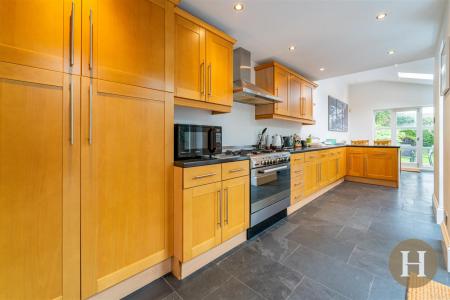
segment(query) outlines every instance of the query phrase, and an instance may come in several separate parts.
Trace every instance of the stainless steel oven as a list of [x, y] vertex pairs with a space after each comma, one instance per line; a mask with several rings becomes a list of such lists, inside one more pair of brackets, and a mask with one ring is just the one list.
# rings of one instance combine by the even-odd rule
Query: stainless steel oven
[[250, 220], [251, 232], [255, 231], [255, 228], [262, 223], [271, 223], [266, 221], [280, 213], [285, 215], [286, 209], [290, 204], [290, 156], [289, 152], [276, 152], [274, 153], [267, 153], [251, 155], [251, 197]]

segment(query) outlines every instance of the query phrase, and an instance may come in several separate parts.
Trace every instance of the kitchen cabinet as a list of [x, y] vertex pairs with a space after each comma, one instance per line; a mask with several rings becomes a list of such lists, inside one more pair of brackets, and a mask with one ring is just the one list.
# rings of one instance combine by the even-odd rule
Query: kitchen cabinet
[[233, 101], [233, 47], [235, 40], [224, 33], [197, 18], [176, 7], [175, 28], [175, 103], [177, 105], [209, 110], [216, 112], [230, 112]]
[[281, 102], [275, 104], [274, 113], [288, 116], [290, 115], [289, 106], [289, 102], [288, 104], [289, 98], [289, 73], [283, 69], [279, 68], [274, 68], [274, 77], [275, 95], [281, 99]]
[[193, 22], [178, 15], [175, 18], [175, 96], [187, 99], [202, 101], [206, 101], [206, 83], [205, 79], [206, 75], [205, 47], [205, 29]]
[[272, 62], [255, 67], [255, 78], [256, 85], [281, 98], [281, 103], [257, 105], [255, 109], [255, 119], [280, 119], [298, 122], [305, 124], [315, 124], [313, 117], [313, 91], [318, 85], [286, 67], [276, 62]]
[[2, 23], [0, 37], [0, 61], [34, 67], [54, 71], [80, 74], [81, 20], [81, 0], [46, 1], [38, 0], [0, 0], [0, 19]]
[[337, 152], [337, 178], [340, 179], [346, 176], [346, 168], [347, 167], [346, 162], [346, 148], [339, 148]]
[[365, 149], [363, 148], [350, 148], [348, 149], [347, 150], [347, 170], [346, 175], [351, 176], [363, 177], [365, 174]]
[[55, 299], [60, 298], [75, 299], [79, 298], [79, 260], [80, 234], [78, 226], [80, 215], [79, 205], [80, 191], [80, 138], [79, 134], [80, 122], [80, 80], [78, 76], [20, 65], [0, 62], [0, 223], [0, 267], [0, 299]]
[[305, 154], [292, 154], [291, 157], [291, 204], [294, 204], [302, 200], [304, 196], [304, 191], [305, 183], [304, 185], [305, 178], [304, 174], [305, 170]]
[[396, 167], [398, 164], [398, 156], [397, 149], [367, 149], [366, 166], [366, 177], [371, 178], [386, 180], [396, 180], [398, 175], [398, 171]]
[[309, 162], [305, 162], [304, 169], [304, 191], [303, 196], [307, 196], [311, 194], [317, 190], [318, 186], [318, 165], [317, 161], [307, 161]]
[[109, 287], [166, 259], [171, 256], [169, 235], [169, 202], [171, 191], [169, 174], [172, 162], [173, 98], [172, 94], [118, 83], [82, 77], [81, 98], [81, 170], [81, 213], [82, 297], [86, 298]]
[[314, 86], [311, 84], [307, 83], [303, 81], [301, 87], [301, 118], [307, 120], [313, 121], [314, 120], [313, 115], [313, 94]]
[[83, 76], [132, 85], [160, 90], [171, 90], [166, 85], [166, 67], [168, 56], [166, 52], [166, 40], [170, 39], [172, 33], [164, 31], [169, 22], [174, 22], [170, 15], [173, 8], [173, 3], [163, 0], [135, 0], [131, 6], [128, 1], [116, 0], [83, 0], [82, 13], [82, 72]]
[[291, 74], [289, 76], [289, 96], [288, 109], [289, 115], [295, 118], [302, 118], [303, 116], [302, 89], [302, 81], [297, 77]]
[[383, 185], [395, 187], [398, 187], [399, 183], [399, 148], [373, 147], [350, 147], [347, 150], [347, 180]]
[[183, 244], [183, 258], [187, 260], [197, 256], [220, 244], [222, 240], [222, 225], [221, 206], [222, 188], [220, 182], [216, 182], [183, 190], [183, 235], [184, 239]]
[[250, 189], [249, 184], [249, 161], [242, 161], [211, 165], [188, 168], [175, 167], [174, 174], [174, 262], [174, 274], [179, 278], [183, 277], [183, 266], [203, 254], [207, 255], [208, 251], [220, 246], [237, 235], [244, 233], [249, 226]]
[[222, 181], [223, 199], [223, 215], [222, 220], [223, 218], [222, 240], [224, 241], [246, 230], [249, 225], [249, 205], [250, 201], [249, 196], [249, 175]]

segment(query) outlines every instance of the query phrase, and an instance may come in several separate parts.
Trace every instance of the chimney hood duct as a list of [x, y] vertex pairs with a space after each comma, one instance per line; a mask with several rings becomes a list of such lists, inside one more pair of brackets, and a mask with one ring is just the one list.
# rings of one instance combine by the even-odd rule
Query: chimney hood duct
[[251, 76], [251, 55], [249, 51], [242, 48], [238, 48], [234, 50], [233, 78], [234, 76], [233, 88], [234, 96], [233, 94], [234, 101], [253, 105], [262, 104], [270, 104], [282, 102], [280, 98], [274, 95], [250, 82]]

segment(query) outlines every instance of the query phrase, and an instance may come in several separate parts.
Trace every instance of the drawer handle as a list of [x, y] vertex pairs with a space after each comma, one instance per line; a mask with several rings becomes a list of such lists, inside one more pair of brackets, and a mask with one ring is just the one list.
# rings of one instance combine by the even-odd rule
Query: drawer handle
[[293, 172], [295, 173], [299, 174], [297, 173], [303, 174], [303, 171], [300, 171], [298, 170]]
[[242, 168], [239, 168], [235, 169], [229, 170], [229, 173], [234, 173], [239, 172], [245, 170]]
[[217, 175], [217, 173], [207, 173], [209, 174], [199, 175], [195, 176], [194, 179], [200, 179], [213, 176]]
[[294, 188], [295, 187], [303, 185], [300, 183], [296, 183], [298, 184], [294, 184]]

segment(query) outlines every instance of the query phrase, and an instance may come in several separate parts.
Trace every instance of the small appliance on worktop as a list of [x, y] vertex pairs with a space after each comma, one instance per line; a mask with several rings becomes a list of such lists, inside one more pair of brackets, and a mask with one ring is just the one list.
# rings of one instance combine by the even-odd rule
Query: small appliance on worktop
[[222, 128], [218, 126], [192, 125], [188, 124], [175, 124], [174, 129], [174, 136], [175, 140], [174, 147], [175, 160], [200, 158], [207, 155], [211, 158], [213, 155], [222, 153]]

